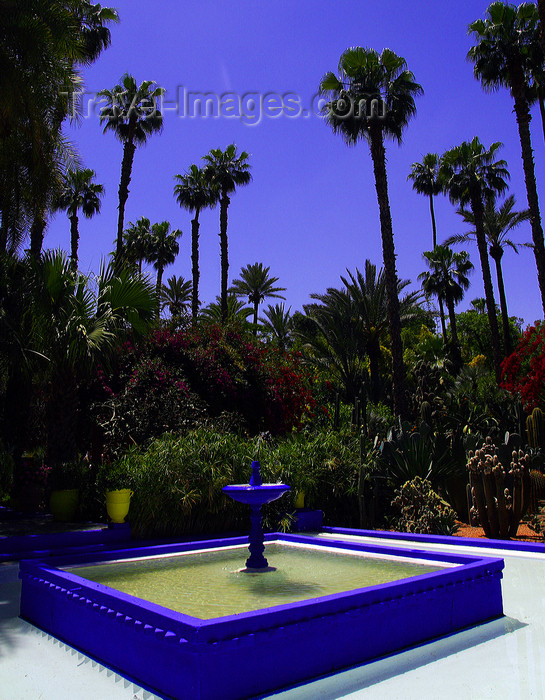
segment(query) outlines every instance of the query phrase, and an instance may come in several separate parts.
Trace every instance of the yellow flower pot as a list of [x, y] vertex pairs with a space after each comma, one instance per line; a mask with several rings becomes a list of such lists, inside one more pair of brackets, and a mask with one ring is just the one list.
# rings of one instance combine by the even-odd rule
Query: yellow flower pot
[[295, 502], [295, 508], [298, 509], [303, 509], [305, 506], [305, 492], [303, 491], [299, 491], [296, 493]]
[[133, 493], [130, 489], [121, 489], [106, 492], [106, 507], [108, 515], [113, 523], [123, 523], [129, 511], [130, 503], [130, 499]]

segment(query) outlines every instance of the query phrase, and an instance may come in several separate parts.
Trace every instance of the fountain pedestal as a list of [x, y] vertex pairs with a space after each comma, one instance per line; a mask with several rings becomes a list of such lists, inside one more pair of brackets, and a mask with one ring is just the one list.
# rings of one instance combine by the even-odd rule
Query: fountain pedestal
[[263, 553], [265, 548], [261, 509], [263, 505], [281, 497], [290, 487], [285, 484], [263, 484], [260, 474], [260, 463], [255, 460], [252, 464], [252, 474], [249, 484], [230, 485], [223, 488], [224, 492], [234, 500], [251, 506], [251, 524], [249, 536], [249, 546], [250, 556], [246, 562], [246, 568], [240, 571], [254, 573], [274, 570], [273, 566], [269, 568], [268, 562]]

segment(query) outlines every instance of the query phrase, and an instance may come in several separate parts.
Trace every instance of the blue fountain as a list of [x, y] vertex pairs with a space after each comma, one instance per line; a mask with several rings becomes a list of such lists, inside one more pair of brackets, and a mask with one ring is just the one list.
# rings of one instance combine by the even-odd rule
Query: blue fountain
[[279, 498], [291, 488], [285, 484], [263, 484], [260, 473], [260, 465], [259, 461], [252, 461], [252, 472], [249, 484], [229, 485], [221, 489], [235, 501], [250, 505], [251, 509], [251, 526], [249, 536], [249, 546], [250, 556], [247, 560], [245, 568], [241, 569], [240, 572], [255, 573], [274, 571], [274, 567], [269, 567], [267, 559], [263, 556], [264, 548], [264, 534], [262, 526], [262, 519], [261, 506]]

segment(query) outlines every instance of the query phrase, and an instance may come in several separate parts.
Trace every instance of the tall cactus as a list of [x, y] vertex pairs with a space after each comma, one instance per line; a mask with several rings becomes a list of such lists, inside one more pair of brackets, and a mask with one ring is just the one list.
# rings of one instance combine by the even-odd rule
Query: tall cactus
[[526, 420], [526, 429], [529, 445], [534, 448], [545, 448], [545, 417], [542, 410], [536, 406]]
[[507, 539], [516, 535], [519, 523], [527, 508], [530, 495], [529, 457], [521, 450], [511, 452], [511, 464], [503, 464], [499, 459], [496, 448], [489, 436], [484, 445], [474, 453], [470, 451], [467, 466], [470, 473], [470, 480], [472, 488], [473, 508], [477, 513], [482, 527], [487, 537]]

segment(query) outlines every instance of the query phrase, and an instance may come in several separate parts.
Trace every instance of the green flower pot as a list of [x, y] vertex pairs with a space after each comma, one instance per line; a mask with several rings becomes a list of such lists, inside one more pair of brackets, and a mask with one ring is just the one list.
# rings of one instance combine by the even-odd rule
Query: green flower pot
[[78, 489], [64, 489], [62, 490], [54, 490], [51, 494], [49, 504], [50, 511], [55, 521], [64, 522], [68, 522], [73, 520], [77, 509], [79, 498], [79, 493]]

